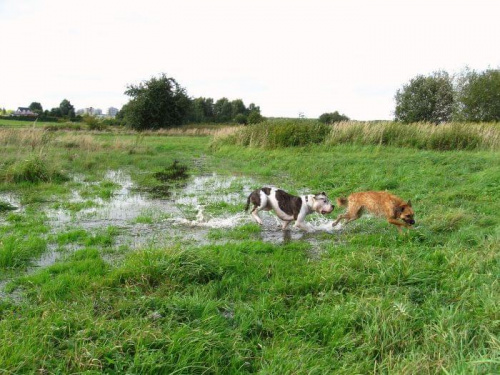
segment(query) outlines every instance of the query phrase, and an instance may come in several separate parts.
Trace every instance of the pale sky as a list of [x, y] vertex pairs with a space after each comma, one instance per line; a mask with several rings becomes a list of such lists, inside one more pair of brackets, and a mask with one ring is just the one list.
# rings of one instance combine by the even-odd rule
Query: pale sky
[[273, 117], [298, 117], [299, 112], [312, 119], [323, 113], [337, 111], [358, 120], [393, 119], [395, 91], [418, 74], [429, 74], [439, 69], [456, 74], [467, 67], [478, 70], [500, 67], [500, 1], [492, 0], [359, 0], [355, 1], [319, 0], [143, 0], [139, 1], [91, 0], [0, 0], [0, 108], [14, 109], [39, 101], [45, 110], [57, 106], [66, 98], [78, 109], [91, 106], [105, 110], [111, 106], [121, 108], [129, 99], [124, 93], [128, 84], [137, 84], [163, 72], [176, 79], [191, 97], [242, 99], [247, 106], [252, 102], [260, 106], [263, 115]]

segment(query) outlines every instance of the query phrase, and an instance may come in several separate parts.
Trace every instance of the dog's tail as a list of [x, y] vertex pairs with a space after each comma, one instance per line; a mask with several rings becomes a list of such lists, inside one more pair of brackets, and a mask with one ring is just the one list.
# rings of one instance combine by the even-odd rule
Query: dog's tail
[[337, 197], [337, 202], [338, 206], [347, 206], [348, 202], [347, 198], [343, 197], [339, 197], [338, 199]]
[[250, 201], [251, 195], [249, 195], [247, 199], [247, 203], [245, 208], [244, 211], [247, 212], [250, 206]]

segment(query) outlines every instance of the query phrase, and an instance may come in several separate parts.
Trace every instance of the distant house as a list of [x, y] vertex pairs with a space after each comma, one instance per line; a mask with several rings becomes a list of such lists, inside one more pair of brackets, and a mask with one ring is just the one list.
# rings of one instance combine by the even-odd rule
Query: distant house
[[34, 112], [32, 112], [29, 108], [25, 107], [18, 107], [18, 109], [10, 115], [15, 116], [38, 116], [38, 114]]

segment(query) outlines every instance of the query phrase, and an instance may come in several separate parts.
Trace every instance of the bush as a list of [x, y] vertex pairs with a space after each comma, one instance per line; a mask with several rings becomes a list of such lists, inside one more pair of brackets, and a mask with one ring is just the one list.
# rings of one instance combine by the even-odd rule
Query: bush
[[100, 131], [105, 129], [106, 127], [106, 125], [100, 121], [100, 120], [93, 116], [88, 116], [88, 115], [83, 117], [83, 122], [87, 125], [90, 130], [98, 130]]
[[343, 114], [341, 114], [337, 111], [336, 111], [332, 113], [323, 113], [319, 118], [320, 123], [330, 124], [343, 121], [350, 121], [349, 117], [348, 117]]

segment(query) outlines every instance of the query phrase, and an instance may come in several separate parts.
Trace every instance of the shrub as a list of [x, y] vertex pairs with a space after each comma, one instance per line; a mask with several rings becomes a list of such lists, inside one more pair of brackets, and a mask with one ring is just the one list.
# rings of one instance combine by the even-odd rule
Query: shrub
[[100, 121], [100, 120], [93, 116], [84, 116], [83, 121], [88, 127], [91, 130], [104, 130], [106, 127], [106, 125]]
[[343, 114], [341, 114], [337, 111], [336, 111], [332, 113], [324, 113], [320, 116], [318, 120], [322, 123], [329, 124], [344, 121], [350, 121], [349, 117], [348, 117]]

